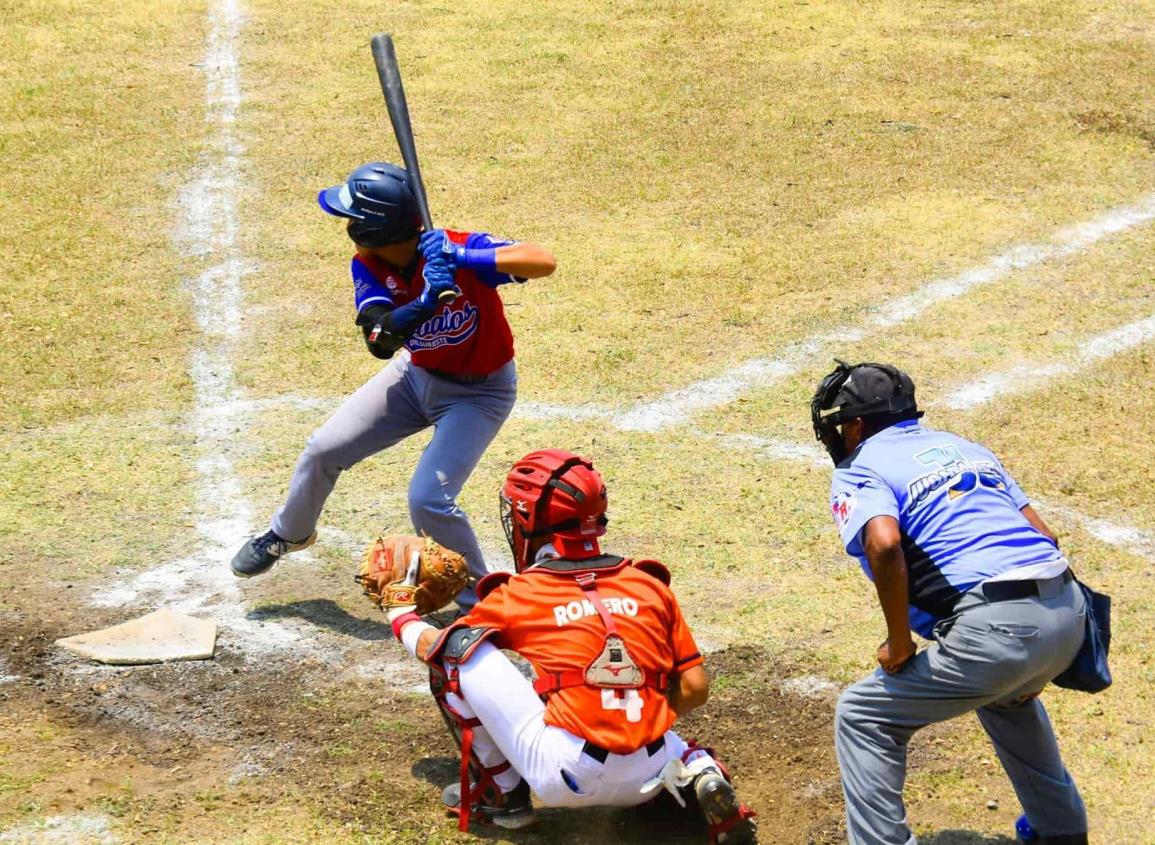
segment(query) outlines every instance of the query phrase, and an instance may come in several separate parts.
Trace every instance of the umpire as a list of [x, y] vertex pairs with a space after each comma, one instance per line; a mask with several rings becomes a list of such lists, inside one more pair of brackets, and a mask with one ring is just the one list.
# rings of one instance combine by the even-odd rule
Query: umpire
[[[1075, 845], [1088, 842], [1086, 810], [1075, 784], [1063, 764], [1048, 716], [1037, 696], [1050, 681], [1070, 666], [1084, 639], [1086, 605], [1052, 533], [995, 455], [978, 444], [921, 425], [912, 379], [892, 366], [870, 362], [851, 366], [839, 362], [815, 392], [811, 407], [813, 428], [836, 464], [831, 487], [831, 510], [847, 553], [857, 558], [876, 588], [888, 633], [877, 654], [881, 670], [849, 687], [836, 704], [835, 741], [845, 798], [849, 841], [855, 845], [907, 845], [917, 842], [907, 822], [902, 796], [909, 739], [922, 727], [975, 711], [1012, 783], [1038, 845]], [[934, 642], [917, 655], [912, 630]]]

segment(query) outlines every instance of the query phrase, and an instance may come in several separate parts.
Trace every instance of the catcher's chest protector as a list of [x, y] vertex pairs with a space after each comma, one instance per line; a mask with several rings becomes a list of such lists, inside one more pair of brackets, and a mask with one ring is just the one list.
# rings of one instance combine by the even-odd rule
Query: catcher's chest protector
[[636, 689], [644, 685], [645, 675], [630, 654], [626, 645], [619, 633], [612, 615], [607, 610], [597, 590], [595, 572], [579, 574], [574, 579], [588, 596], [606, 629], [603, 651], [587, 666], [583, 678], [588, 685], [600, 688], [625, 689]]
[[[586, 568], [572, 576], [602, 621], [606, 631], [602, 652], [583, 670], [542, 674], [534, 683], [535, 691], [544, 698], [563, 689], [578, 686], [589, 686], [602, 689], [625, 690], [649, 687], [665, 692], [670, 680], [669, 673], [648, 671], [639, 666], [632, 656], [612, 616], [601, 599], [596, 584], [597, 574], [609, 575], [625, 566], [632, 566], [668, 584], [669, 578], [668, 571], [657, 561], [635, 561], [608, 558], [605, 564], [592, 571]], [[565, 566], [567, 562], [557, 561], [558, 567]], [[543, 568], [559, 570], [546, 564]]]

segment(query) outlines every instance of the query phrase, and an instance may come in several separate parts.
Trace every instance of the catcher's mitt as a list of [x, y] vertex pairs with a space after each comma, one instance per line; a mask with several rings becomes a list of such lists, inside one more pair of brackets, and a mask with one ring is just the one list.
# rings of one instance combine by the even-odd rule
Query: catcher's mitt
[[414, 604], [418, 614], [424, 615], [444, 607], [469, 583], [468, 567], [462, 555], [442, 546], [431, 539], [408, 535], [392, 535], [378, 538], [367, 550], [362, 561], [360, 572], [355, 578], [369, 598], [383, 610]]

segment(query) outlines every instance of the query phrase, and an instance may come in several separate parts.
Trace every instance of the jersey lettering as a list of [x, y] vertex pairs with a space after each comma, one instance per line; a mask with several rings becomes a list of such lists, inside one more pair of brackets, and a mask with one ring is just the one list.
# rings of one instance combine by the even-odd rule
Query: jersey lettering
[[452, 307], [435, 314], [423, 323], [406, 343], [407, 347], [414, 351], [421, 349], [436, 349], [441, 347], [462, 344], [477, 331], [479, 311], [477, 307], [465, 301], [463, 307], [456, 309]]
[[[461, 294], [453, 304], [441, 303], [404, 343], [414, 365], [452, 375], [486, 375], [496, 372], [514, 357], [513, 338], [497, 288], [514, 278], [496, 271], [458, 268], [454, 277]], [[392, 308], [404, 306], [418, 297], [424, 288], [423, 262], [419, 257], [407, 278], [398, 274], [397, 269], [372, 255], [355, 255], [351, 263], [356, 306], [359, 313], [372, 304]], [[492, 249], [509, 243], [492, 238], [489, 234], [447, 231], [447, 235], [454, 244], [468, 248]]]
[[[555, 605], [552, 610], [557, 626], [561, 627], [573, 621], [597, 614], [597, 610], [591, 601], [587, 599], [569, 602], [563, 605]], [[637, 600], [630, 598], [603, 597], [602, 602], [610, 614], [636, 617], [639, 609]]]
[[[908, 483], [908, 493], [909, 497], [908, 512], [912, 512], [927, 500], [930, 495], [947, 485], [949, 501], [954, 501], [980, 486], [992, 489], [1006, 489], [998, 465], [987, 461], [967, 461], [959, 455], [942, 468], [914, 479]], [[939, 461], [925, 458], [928, 454], [945, 452], [945, 449], [936, 448], [915, 456], [923, 465], [932, 465]]]

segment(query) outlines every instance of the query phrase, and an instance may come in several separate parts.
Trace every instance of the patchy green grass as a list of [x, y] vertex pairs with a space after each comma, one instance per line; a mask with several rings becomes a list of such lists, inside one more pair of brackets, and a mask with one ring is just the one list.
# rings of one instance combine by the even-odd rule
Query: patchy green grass
[[186, 403], [189, 393], [185, 365], [194, 327], [181, 286], [182, 262], [168, 244], [175, 215], [174, 193], [200, 149], [203, 93], [201, 76], [194, 66], [202, 52], [204, 3], [135, 0], [114, 4], [16, 0], [4, 4], [5, 27], [0, 35], [0, 98], [5, 105], [0, 141], [5, 163], [3, 214], [0, 237], [0, 387], [7, 399], [0, 414], [0, 428], [37, 427], [81, 416], [162, 409]]
[[[551, 4], [546, 25], [537, 9], [501, 2], [448, 10], [405, 4], [376, 15], [363, 3], [344, 4], [326, 17], [327, 39], [310, 39], [311, 4], [258, 5], [252, 47], [254, 174], [263, 185], [253, 215], [277, 223], [251, 235], [263, 269], [251, 281], [250, 296], [261, 309], [245, 371], [253, 390], [340, 393], [374, 367], [358, 350], [345, 271], [349, 249], [339, 226], [315, 208], [314, 193], [367, 158], [396, 156], [364, 42], [373, 27], [395, 31], [435, 219], [543, 241], [560, 255], [557, 275], [506, 294], [520, 343], [527, 392], [550, 401], [629, 401], [704, 375], [830, 324], [938, 274], [961, 269], [1010, 244], [1034, 238], [1150, 191], [1151, 146], [1126, 127], [1153, 119], [1137, 69], [1150, 53], [1150, 42], [1132, 29], [1132, 6], [1021, 4], [1012, 8], [898, 5], [709, 3]], [[1090, 128], [1084, 115], [1096, 110], [1122, 116]], [[278, 79], [308, 79], [286, 97]], [[283, 354], [286, 337], [299, 348], [293, 357]], [[501, 35], [478, 40], [479, 26]]]

